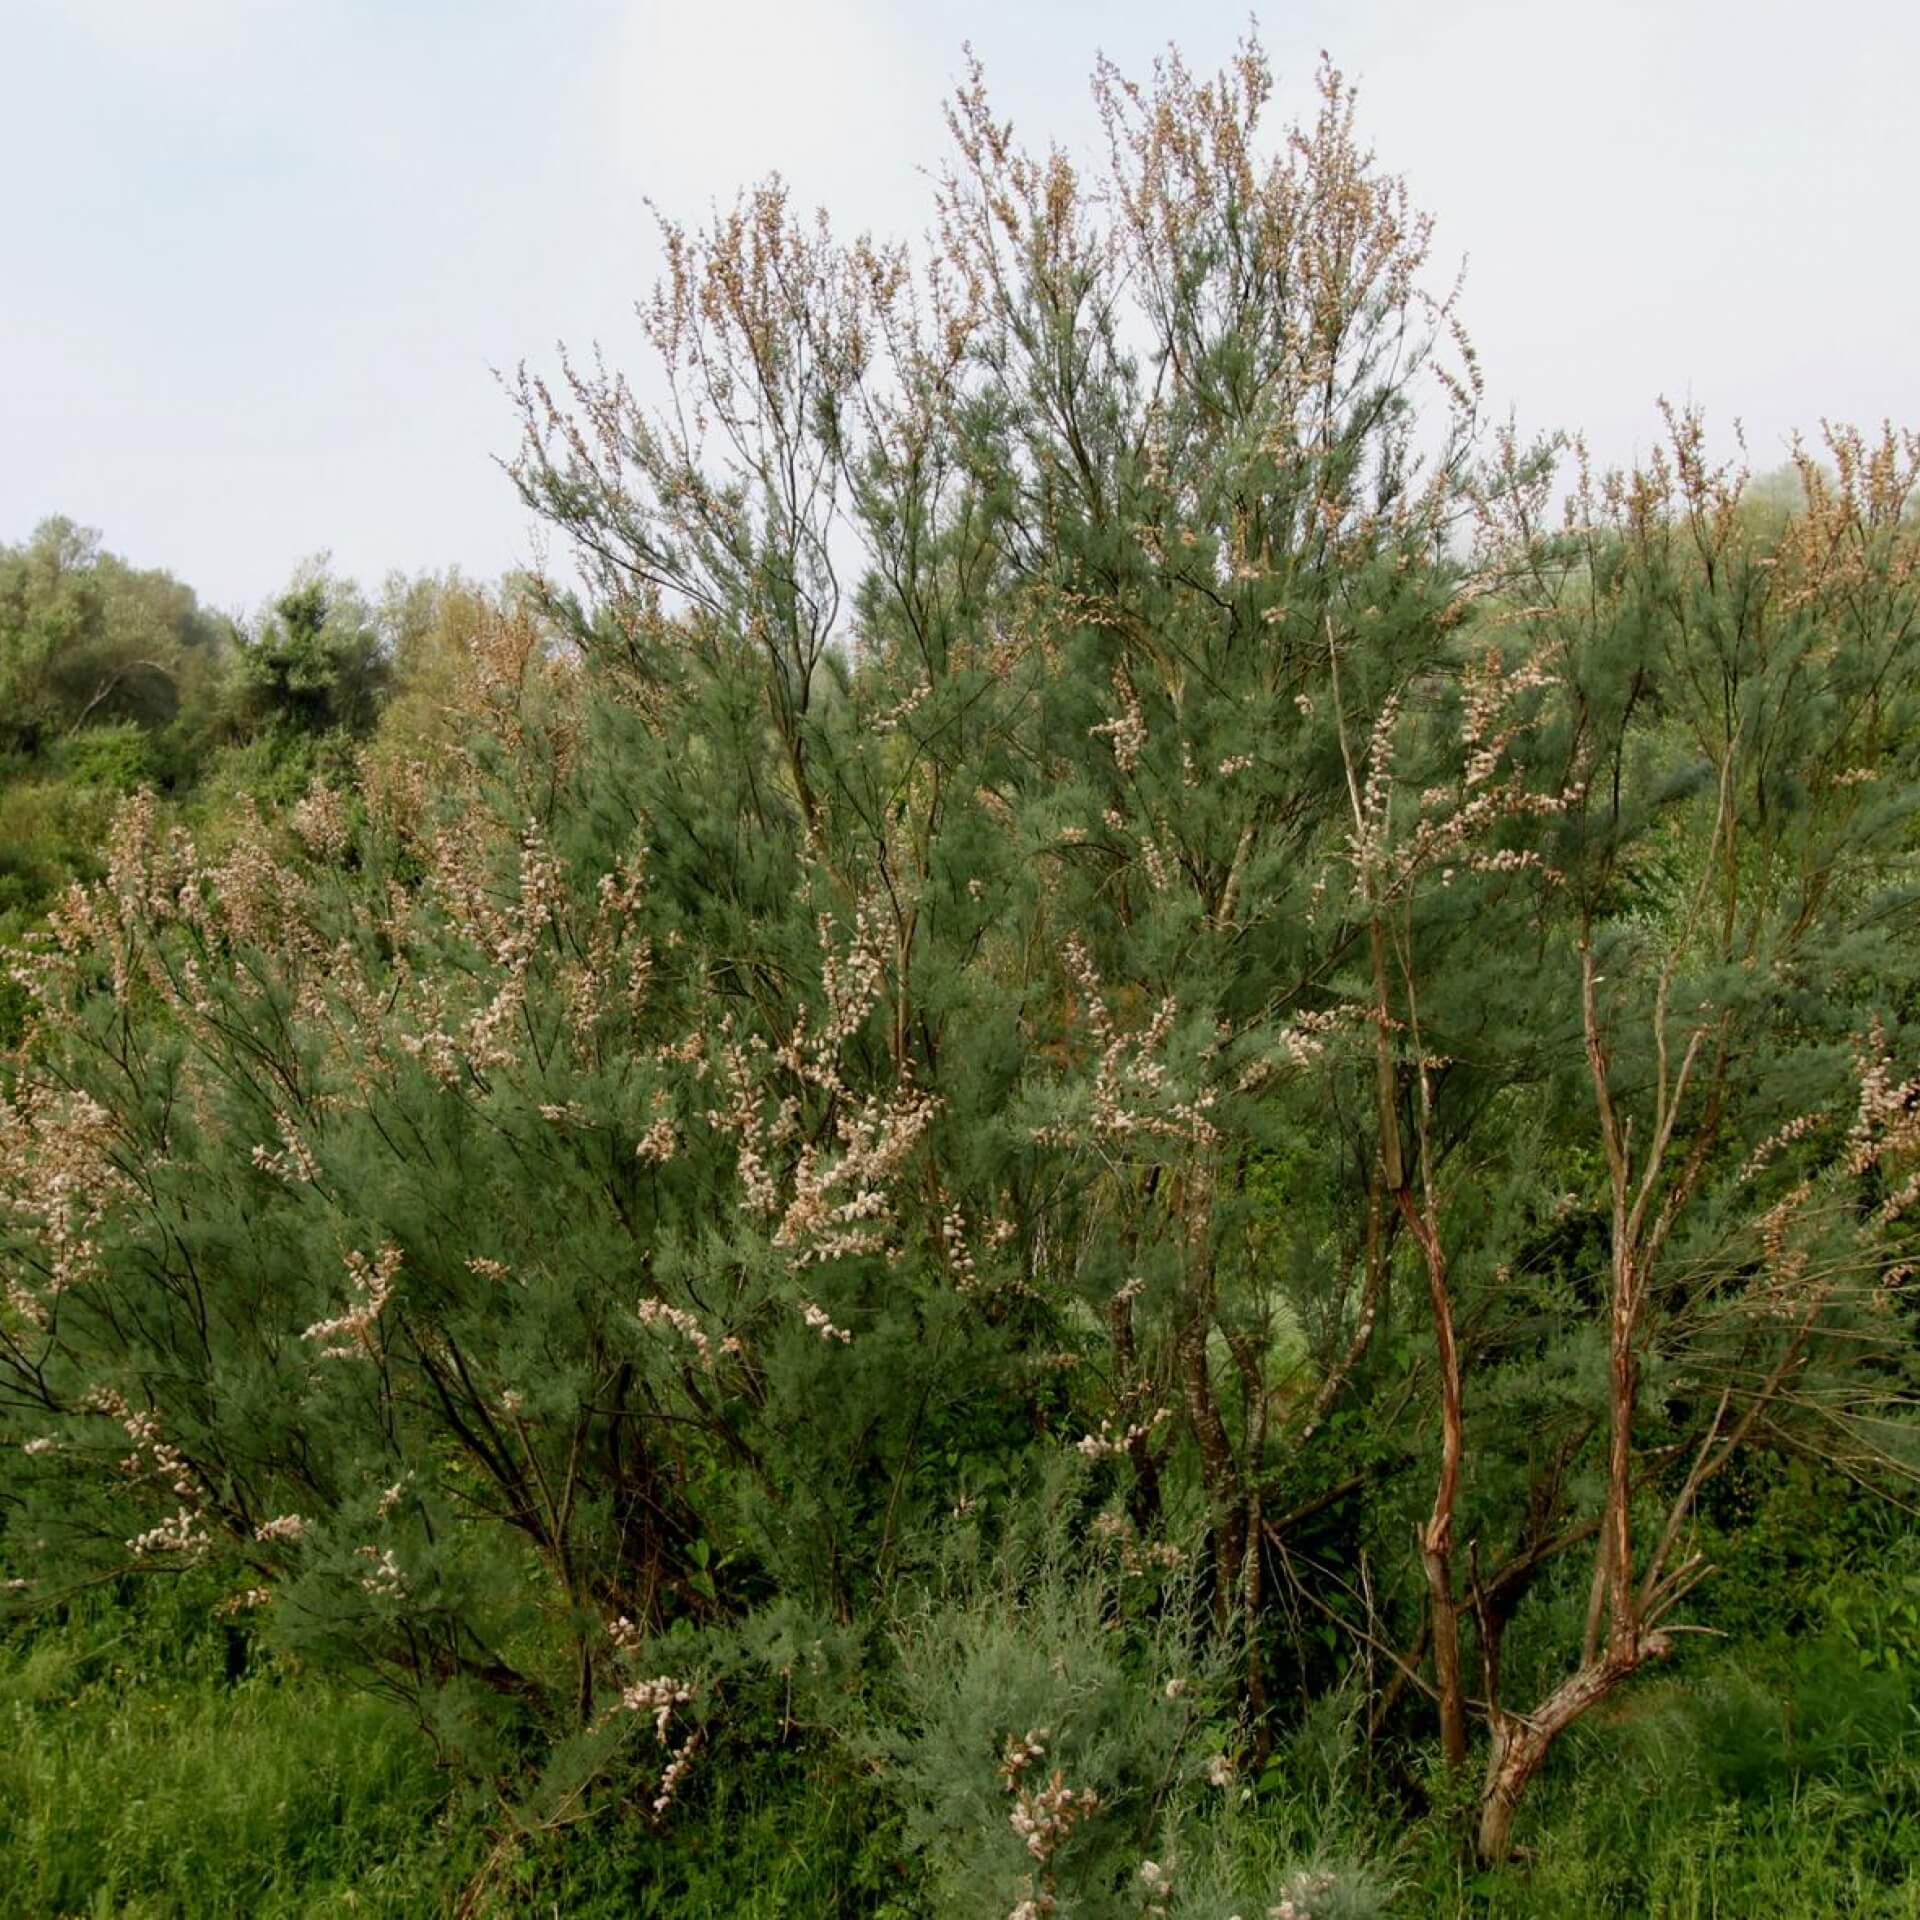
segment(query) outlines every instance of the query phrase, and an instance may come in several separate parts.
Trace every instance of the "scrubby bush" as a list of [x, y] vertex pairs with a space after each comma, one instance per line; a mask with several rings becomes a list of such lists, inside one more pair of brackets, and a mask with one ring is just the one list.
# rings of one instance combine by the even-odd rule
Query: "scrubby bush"
[[497, 1794], [502, 1830], [473, 1898], [516, 1871], [518, 1842], [619, 1812], [645, 1830], [710, 1817], [729, 1779], [848, 1779], [936, 1912], [1197, 1912], [1222, 1897], [1329, 1917], [1374, 1910], [1395, 1870], [1344, 1826], [1321, 1842], [1289, 1822], [1330, 1702], [1383, 1788], [1477, 1812], [1479, 1853], [1504, 1859], [1522, 1797], [1684, 1646], [1715, 1549], [1755, 1523], [1723, 1490], [1741, 1461], [1812, 1453], [1872, 1489], [1909, 1454], [1911, 1207], [1920, 1190], [1914, 953], [1919, 444], [1834, 432], [1794, 514], [1755, 511], [1686, 415], [1643, 471], [1556, 487], [1554, 452], [1483, 430], [1478, 373], [1450, 302], [1425, 295], [1428, 229], [1356, 140], [1351, 90], [1324, 71], [1317, 118], [1262, 154], [1266, 65], [1253, 47], [1220, 79], [1097, 77], [1113, 158], [1101, 184], [1016, 147], [973, 76], [959, 94], [934, 263], [795, 221], [777, 185], [666, 247], [671, 271], [645, 318], [676, 403], [650, 413], [604, 368], [522, 381], [522, 494], [573, 542], [587, 588], [402, 609], [421, 694], [362, 747], [385, 662], [374, 626], [310, 581], [242, 657], [272, 724], [231, 768], [255, 797], [190, 834], [141, 791], [17, 973], [33, 1004], [0, 1107], [2, 1551], [21, 1607], [52, 1606], [91, 1572], [193, 1568], [281, 1650], [405, 1702], [451, 1765]]

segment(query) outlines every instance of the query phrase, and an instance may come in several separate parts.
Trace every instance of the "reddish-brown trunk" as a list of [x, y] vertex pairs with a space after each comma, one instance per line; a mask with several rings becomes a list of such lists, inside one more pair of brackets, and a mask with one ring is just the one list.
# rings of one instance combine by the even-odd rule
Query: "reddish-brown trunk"
[[1513, 1819], [1523, 1795], [1545, 1759], [1552, 1741], [1527, 1721], [1503, 1714], [1494, 1723], [1488, 1769], [1480, 1800], [1476, 1844], [1478, 1858], [1485, 1864], [1499, 1864], [1511, 1853]]
[[1663, 1633], [1646, 1634], [1633, 1655], [1619, 1660], [1610, 1653], [1577, 1669], [1530, 1716], [1496, 1711], [1492, 1717], [1488, 1768], [1480, 1796], [1477, 1848], [1482, 1862], [1495, 1865], [1510, 1855], [1513, 1818], [1520, 1803], [1560, 1735], [1628, 1678], [1646, 1658], [1663, 1656], [1671, 1645]]
[[1450, 1551], [1427, 1545], [1423, 1535], [1422, 1558], [1429, 1589], [1432, 1618], [1432, 1641], [1443, 1758], [1451, 1774], [1464, 1769], [1468, 1755], [1466, 1708], [1461, 1669], [1459, 1618]]

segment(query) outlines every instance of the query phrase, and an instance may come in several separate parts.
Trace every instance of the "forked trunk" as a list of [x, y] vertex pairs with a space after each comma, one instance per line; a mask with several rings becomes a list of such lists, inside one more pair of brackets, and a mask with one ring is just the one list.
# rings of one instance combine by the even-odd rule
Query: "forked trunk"
[[1488, 1768], [1480, 1799], [1477, 1850], [1483, 1864], [1503, 1862], [1510, 1854], [1512, 1824], [1518, 1805], [1562, 1733], [1630, 1676], [1644, 1660], [1665, 1656], [1671, 1644], [1665, 1634], [1655, 1632], [1617, 1652], [1611, 1650], [1593, 1662], [1583, 1664], [1529, 1716], [1500, 1711], [1492, 1717]]

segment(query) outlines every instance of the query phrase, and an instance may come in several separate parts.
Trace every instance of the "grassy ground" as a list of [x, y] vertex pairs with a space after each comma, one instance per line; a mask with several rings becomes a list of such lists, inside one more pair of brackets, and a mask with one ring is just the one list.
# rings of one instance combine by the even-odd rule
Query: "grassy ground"
[[416, 1735], [380, 1702], [338, 1696], [318, 1681], [262, 1669], [228, 1680], [229, 1639], [196, 1609], [159, 1594], [133, 1612], [98, 1603], [77, 1611], [62, 1627], [7, 1646], [0, 1675], [0, 1911], [10, 1915], [247, 1916], [252, 1920], [354, 1913], [434, 1913], [452, 1861], [442, 1817], [449, 1796]]
[[[263, 1662], [241, 1668], [241, 1645], [185, 1593], [162, 1592], [125, 1608], [103, 1594], [58, 1625], [0, 1643], [0, 1913], [9, 1917], [431, 1915], [446, 1912], [489, 1853], [486, 1810], [458, 1800], [399, 1711]], [[1920, 1697], [1905, 1671], [1833, 1633], [1712, 1654], [1638, 1691], [1570, 1742], [1522, 1823], [1526, 1857], [1496, 1876], [1463, 1868], [1438, 1827], [1399, 1832], [1386, 1812], [1350, 1800], [1340, 1813], [1337, 1850], [1368, 1852], [1392, 1914], [1538, 1920], [1614, 1915], [1664, 1920], [1827, 1920], [1920, 1915]], [[694, 1920], [693, 1916], [919, 1915], [910, 1866], [875, 1819], [875, 1802], [796, 1773], [743, 1779], [708, 1776], [704, 1797], [661, 1836], [613, 1811], [583, 1826], [509, 1848], [487, 1881], [482, 1913]], [[1243, 1818], [1248, 1855], [1298, 1853], [1304, 1818], [1284, 1789]]]

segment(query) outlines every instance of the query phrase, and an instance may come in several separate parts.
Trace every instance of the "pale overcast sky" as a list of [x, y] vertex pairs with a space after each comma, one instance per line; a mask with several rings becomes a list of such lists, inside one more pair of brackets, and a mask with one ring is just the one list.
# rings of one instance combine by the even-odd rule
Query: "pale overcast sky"
[[[530, 530], [493, 457], [512, 451], [513, 419], [488, 370], [600, 338], [615, 360], [641, 357], [630, 305], [654, 277], [646, 195], [689, 217], [774, 166], [848, 230], [922, 231], [928, 167], [942, 158], [941, 104], [971, 40], [1001, 109], [1033, 144], [1091, 137], [1086, 77], [1097, 49], [1139, 73], [1172, 36], [1199, 68], [1223, 62], [1248, 18], [1238, 0], [1155, 7], [1132, 0], [119, 0], [0, 0], [0, 542], [58, 511], [102, 529], [111, 548], [181, 575], [218, 607], [253, 607], [318, 548], [360, 579], [453, 564], [487, 577], [528, 558]], [[1531, 427], [1580, 426], [1607, 461], [1647, 444], [1661, 393], [1745, 422], [1756, 466], [1778, 464], [1791, 431], [1829, 417], [1920, 425], [1920, 251], [1914, 244], [1913, 94], [1920, 67], [1920, 7], [1911, 0], [1300, 0], [1259, 10], [1286, 110], [1304, 107], [1321, 47], [1360, 84], [1364, 131], [1437, 220], [1440, 276], [1470, 257], [1465, 309], [1497, 405]]]

